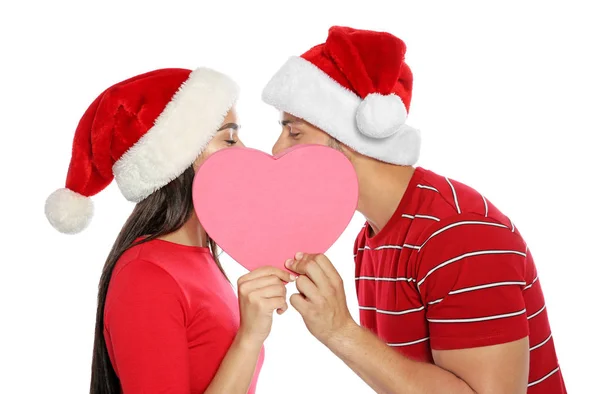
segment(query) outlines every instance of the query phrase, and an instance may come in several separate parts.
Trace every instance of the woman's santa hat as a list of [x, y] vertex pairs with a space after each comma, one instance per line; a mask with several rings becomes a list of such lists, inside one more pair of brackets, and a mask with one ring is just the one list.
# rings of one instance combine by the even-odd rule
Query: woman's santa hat
[[273, 77], [263, 91], [263, 100], [278, 109], [303, 119], [321, 129], [344, 144], [365, 155], [389, 163], [403, 165], [414, 165], [418, 159], [420, 148], [420, 131], [405, 123], [410, 105], [413, 81], [412, 72], [404, 60], [406, 49], [405, 42], [388, 33], [354, 29], [349, 27], [335, 26], [329, 29], [327, 41], [312, 48], [300, 57], [291, 57]]
[[102, 191], [114, 178], [126, 199], [133, 202], [139, 202], [183, 173], [196, 159], [216, 133], [227, 114], [238, 98], [239, 90], [237, 84], [225, 75], [207, 68], [192, 70], [172, 68], [155, 70], [120, 82], [107, 89], [91, 104], [81, 119], [75, 132], [71, 160], [68, 171], [65, 188], [59, 189], [50, 195], [46, 201], [45, 212], [50, 223], [59, 231], [65, 233], [77, 233], [86, 228], [93, 215], [93, 205], [90, 197]]

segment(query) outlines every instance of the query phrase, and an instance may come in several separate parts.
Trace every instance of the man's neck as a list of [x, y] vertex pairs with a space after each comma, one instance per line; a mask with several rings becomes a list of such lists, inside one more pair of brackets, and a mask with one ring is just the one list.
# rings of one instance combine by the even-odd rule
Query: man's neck
[[384, 228], [396, 211], [401, 200], [402, 200], [415, 169], [409, 166], [400, 166], [383, 163], [371, 160], [365, 160], [356, 166], [360, 190], [358, 211], [365, 216], [373, 231], [371, 235], [375, 235]]
[[194, 212], [191, 216], [181, 228], [169, 234], [163, 235], [160, 239], [179, 244], [188, 246], [203, 247], [208, 246], [207, 235]]

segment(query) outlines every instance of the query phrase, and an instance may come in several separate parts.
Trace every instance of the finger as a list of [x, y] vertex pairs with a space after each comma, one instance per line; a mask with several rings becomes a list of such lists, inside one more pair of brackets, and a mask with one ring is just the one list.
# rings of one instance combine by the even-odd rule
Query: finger
[[298, 253], [297, 253], [294, 258], [286, 260], [284, 264], [286, 268], [296, 273], [301, 275], [305, 275], [307, 274], [304, 260], [309, 255], [302, 255], [301, 257], [297, 258], [296, 257], [302, 254]]
[[290, 282], [294, 280], [295, 276], [288, 272], [279, 268], [271, 266], [263, 266], [248, 273], [240, 278], [237, 283], [244, 282], [258, 278], [271, 275], [277, 276], [277, 277], [286, 282]]
[[279, 284], [277, 285], [273, 285], [258, 289], [249, 294], [253, 297], [258, 297], [267, 299], [272, 298], [286, 297], [286, 289], [283, 285]]
[[270, 275], [272, 276], [259, 277], [251, 280], [243, 282], [238, 285], [238, 293], [242, 295], [246, 295], [256, 290], [273, 285], [283, 285], [282, 281], [278, 277]]
[[272, 298], [266, 299], [264, 305], [266, 309], [270, 311], [274, 311], [278, 309], [283, 309], [283, 308], [287, 309], [287, 305], [286, 298], [284, 297], [276, 297]]
[[330, 280], [335, 281], [341, 280], [341, 277], [336, 269], [328, 258], [322, 254], [314, 256], [314, 260], [319, 266], [327, 276]]
[[288, 260], [285, 265], [292, 270], [302, 275], [306, 275], [320, 288], [326, 286], [328, 281], [328, 277], [323, 270], [315, 260], [314, 256], [312, 255], [298, 253], [295, 257], [300, 259]]
[[314, 300], [320, 296], [320, 292], [317, 286], [313, 283], [311, 279], [306, 276], [302, 275], [297, 279], [296, 283], [296, 287], [299, 292], [303, 295], [310, 300]]
[[305, 315], [307, 312], [309, 307], [309, 303], [303, 295], [301, 294], [295, 293], [297, 294], [293, 294], [290, 298], [290, 303], [301, 315]]
[[276, 276], [285, 282], [293, 282], [297, 276], [286, 271], [276, 267], [270, 266], [263, 266], [248, 273], [243, 276], [238, 280], [238, 284], [261, 277], [272, 275]]

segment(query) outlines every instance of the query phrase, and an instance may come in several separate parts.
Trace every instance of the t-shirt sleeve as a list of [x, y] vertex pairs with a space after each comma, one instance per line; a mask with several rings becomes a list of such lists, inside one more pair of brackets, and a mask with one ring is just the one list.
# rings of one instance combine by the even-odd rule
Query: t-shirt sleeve
[[486, 346], [510, 342], [528, 336], [528, 324], [523, 293], [525, 282], [526, 246], [523, 240], [512, 228], [483, 217], [464, 215], [439, 224], [420, 248], [417, 266], [417, 284], [425, 307], [432, 349], [445, 350]]
[[105, 310], [105, 337], [113, 358], [113, 364], [121, 382], [124, 394], [151, 393], [190, 394], [190, 384], [186, 330], [186, 304], [182, 291], [172, 276], [155, 264], [146, 261], [136, 260], [129, 263], [111, 279]]

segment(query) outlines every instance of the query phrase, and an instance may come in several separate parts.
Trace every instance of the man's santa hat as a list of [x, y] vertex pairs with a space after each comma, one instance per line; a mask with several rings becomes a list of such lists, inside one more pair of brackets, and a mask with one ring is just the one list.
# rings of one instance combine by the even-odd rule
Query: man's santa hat
[[75, 132], [71, 158], [65, 186], [51, 194], [46, 201], [45, 212], [50, 223], [59, 231], [65, 233], [77, 233], [86, 228], [93, 215], [93, 205], [90, 197], [100, 192], [115, 179], [120, 190], [128, 201], [139, 202], [183, 173], [196, 159], [216, 133], [227, 114], [237, 100], [239, 91], [237, 84], [225, 75], [207, 68], [192, 70], [172, 68], [155, 70], [117, 83], [98, 96], [82, 117]]
[[347, 27], [334, 26], [330, 28], [327, 41], [312, 48], [300, 57], [291, 57], [273, 77], [263, 91], [263, 100], [278, 109], [303, 119], [321, 129], [336, 139], [360, 153], [384, 162], [401, 165], [414, 165], [418, 160], [420, 148], [420, 131], [405, 123], [410, 105], [413, 81], [412, 72], [404, 60], [406, 49], [405, 42], [388, 33], [354, 29]]

